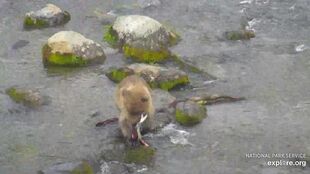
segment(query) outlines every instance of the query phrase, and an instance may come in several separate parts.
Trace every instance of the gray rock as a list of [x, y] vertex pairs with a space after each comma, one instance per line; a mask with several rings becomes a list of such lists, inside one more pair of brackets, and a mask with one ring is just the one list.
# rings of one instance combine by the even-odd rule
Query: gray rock
[[169, 30], [157, 21], [151, 18], [146, 16], [134, 15], [130, 15], [126, 16], [119, 16], [111, 27], [104, 36], [105, 40], [113, 46], [117, 45], [121, 47], [126, 57], [130, 57], [136, 60], [136, 61], [149, 63], [150, 62], [157, 62], [165, 60], [170, 56], [170, 52], [168, 49], [168, 47], [176, 43], [179, 38], [177, 34]]
[[160, 88], [166, 90], [170, 90], [178, 86], [185, 85], [189, 83], [189, 79], [187, 74], [183, 71], [173, 68], [167, 68], [158, 66], [139, 63], [134, 63], [136, 64], [132, 64], [125, 67], [117, 68], [113, 68], [109, 70], [106, 74], [112, 81], [116, 82], [120, 82], [121, 80], [129, 75], [135, 74], [139, 75], [145, 79], [152, 88]]
[[52, 27], [60, 25], [67, 23], [70, 19], [70, 14], [67, 12], [60, 9], [60, 8], [53, 4], [47, 4], [46, 7], [43, 8], [37, 11], [33, 11], [26, 13], [24, 21], [24, 28], [28, 29], [33, 28], [39, 28]]
[[179, 102], [176, 106], [176, 121], [183, 125], [187, 126], [191, 126], [200, 123], [205, 117], [206, 119], [207, 115], [206, 107], [195, 102], [191, 101], [187, 101], [183, 102]]
[[17, 103], [20, 103], [28, 107], [32, 108], [36, 108], [40, 106], [41, 106], [47, 102], [47, 97], [41, 95], [39, 91], [37, 90], [28, 89], [24, 88], [16, 87], [11, 87], [6, 90], [6, 93], [11, 99]]
[[93, 168], [91, 166], [87, 161], [81, 161], [79, 162], [74, 162], [58, 164], [43, 170], [42, 170], [37, 173], [42, 174], [94, 174]]
[[105, 60], [105, 55], [103, 50], [101, 46], [97, 43], [92, 40], [86, 38], [79, 33], [72, 31], [62, 31], [55, 34], [49, 38], [47, 44], [44, 45], [43, 50], [43, 61], [45, 65], [71, 66], [83, 66], [96, 63], [103, 63]]

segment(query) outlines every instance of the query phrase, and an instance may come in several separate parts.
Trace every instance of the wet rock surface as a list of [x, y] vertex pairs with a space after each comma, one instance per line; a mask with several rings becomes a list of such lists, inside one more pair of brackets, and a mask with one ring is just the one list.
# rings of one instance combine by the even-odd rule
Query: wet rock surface
[[188, 75], [184, 72], [180, 70], [173, 68], [166, 68], [164, 67], [145, 64], [141, 64], [135, 63], [136, 64], [132, 64], [125, 67], [117, 68], [111, 68], [106, 74], [111, 80], [115, 82], [119, 82], [124, 78], [129, 75], [134, 74], [136, 74], [140, 76], [145, 79], [152, 88], [160, 88], [166, 90], [170, 90], [174, 88], [179, 86], [183, 86], [187, 84], [189, 84], [189, 79]]
[[47, 44], [44, 45], [42, 51], [43, 57], [43, 61], [45, 65], [63, 66], [84, 66], [92, 64], [101, 63], [105, 62], [105, 55], [103, 50], [101, 46], [97, 43], [92, 40], [86, 38], [79, 33], [72, 31], [62, 31], [55, 34], [48, 39]]
[[64, 11], [57, 6], [53, 4], [47, 4], [45, 7], [37, 11], [33, 11], [26, 13], [24, 21], [24, 28], [27, 29], [44, 28], [49, 27], [53, 27], [67, 23], [70, 19], [70, 14], [66, 11]]

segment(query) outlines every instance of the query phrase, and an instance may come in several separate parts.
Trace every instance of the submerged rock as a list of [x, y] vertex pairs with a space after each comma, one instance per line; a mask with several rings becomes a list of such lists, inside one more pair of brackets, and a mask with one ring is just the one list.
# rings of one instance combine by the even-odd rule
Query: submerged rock
[[111, 68], [106, 74], [108, 78], [115, 82], [120, 82], [121, 80], [129, 75], [135, 74], [139, 75], [145, 79], [152, 88], [160, 88], [166, 90], [170, 90], [178, 86], [183, 85], [190, 84], [188, 75], [184, 72], [180, 70], [173, 68], [166, 68], [158, 66], [139, 63], [134, 63], [136, 64], [132, 64], [125, 67], [117, 68]]
[[179, 36], [175, 33], [169, 30], [157, 21], [151, 18], [146, 16], [134, 15], [130, 15], [126, 16], [119, 16], [116, 20], [113, 25], [108, 28], [104, 36], [104, 40], [114, 47], [120, 47], [123, 51], [126, 57], [130, 57], [139, 62], [159, 62], [167, 59], [171, 54], [168, 47], [175, 44], [179, 40]]
[[205, 106], [195, 103], [197, 102], [190, 101], [187, 101], [183, 102], [179, 102], [176, 106], [176, 111], [175, 117], [176, 115], [176, 121], [183, 125], [187, 126], [191, 126], [201, 122], [203, 119], [207, 117], [206, 109]]
[[41, 174], [78, 174], [94, 174], [93, 168], [91, 166], [87, 161], [81, 161], [79, 162], [75, 162], [58, 164], [49, 168], [42, 170], [37, 173]]
[[155, 149], [151, 147], [147, 147], [141, 146], [142, 147], [132, 148], [127, 148], [124, 155], [124, 162], [128, 163], [143, 164], [149, 164], [152, 160], [155, 154]]
[[102, 48], [100, 45], [92, 40], [86, 38], [79, 33], [72, 31], [62, 31], [55, 34], [49, 38], [47, 43], [43, 47], [42, 51], [43, 57], [43, 62], [45, 65], [68, 66], [83, 66], [91, 64], [99, 63], [103, 63], [106, 57]]
[[44, 104], [46, 101], [45, 97], [42, 96], [38, 90], [25, 89], [23, 88], [11, 87], [6, 90], [6, 94], [14, 101], [17, 103], [20, 103], [28, 107], [35, 108], [36, 108]]
[[133, 173], [132, 169], [130, 167], [123, 163], [116, 161], [111, 161], [107, 162], [103, 162], [100, 167], [101, 169], [101, 173], [104, 174], [128, 174]]
[[239, 31], [229, 31], [224, 33], [225, 38], [229, 40], [248, 40], [255, 37], [255, 32], [251, 30], [241, 30]]
[[53, 4], [47, 4], [46, 7], [43, 8], [37, 11], [33, 11], [26, 13], [24, 21], [24, 28], [26, 29], [39, 28], [52, 27], [60, 25], [67, 23], [70, 19], [70, 14], [66, 11], [61, 10], [60, 8]]

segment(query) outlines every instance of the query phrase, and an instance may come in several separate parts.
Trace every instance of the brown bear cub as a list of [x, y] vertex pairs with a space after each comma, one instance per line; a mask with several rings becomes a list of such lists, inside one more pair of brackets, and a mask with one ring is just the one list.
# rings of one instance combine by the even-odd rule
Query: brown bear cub
[[151, 91], [150, 87], [143, 79], [136, 75], [131, 75], [122, 80], [119, 84], [116, 91], [116, 103], [120, 111], [119, 119], [119, 125], [121, 129], [123, 135], [128, 141], [137, 140], [137, 132], [135, 128], [136, 124], [140, 121], [142, 114], [147, 114], [147, 118], [143, 125], [143, 131], [152, 130], [154, 129], [154, 114], [155, 110], [152, 102]]

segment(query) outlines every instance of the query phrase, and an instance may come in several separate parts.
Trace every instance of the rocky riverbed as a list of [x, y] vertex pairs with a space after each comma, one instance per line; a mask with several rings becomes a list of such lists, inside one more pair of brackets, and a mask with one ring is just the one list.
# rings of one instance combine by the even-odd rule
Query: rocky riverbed
[[[305, 167], [271, 167], [266, 164], [269, 159], [263, 158], [246, 158], [247, 153], [299, 153], [306, 154], [305, 158], [291, 158], [292, 161], [309, 161], [310, 151], [310, 77], [309, 47], [310, 43], [310, 3], [306, 0], [297, 0], [285, 1], [251, 0], [247, 1], [235, 0], [198, 0], [193, 2], [172, 0], [114, 0], [110, 1], [88, 0], [46, 1], [0, 0], [0, 41], [0, 174], [29, 174], [38, 173], [53, 174], [64, 172], [92, 174], [161, 173], [177, 174], [224, 173], [260, 173], [264, 174], [281, 173], [309, 173], [309, 164]], [[129, 73], [141, 74], [154, 88], [154, 98], [157, 111], [157, 131], [144, 135], [145, 140], [151, 144], [152, 149], [128, 149], [121, 140], [117, 124], [109, 125], [105, 127], [94, 127], [97, 122], [117, 115], [118, 111], [113, 101], [114, 89], [118, 81]], [[175, 118], [175, 110], [167, 106], [175, 100], [181, 100], [175, 107], [187, 113], [205, 112], [193, 126], [185, 126], [183, 117], [180, 125]], [[204, 106], [205, 101], [196, 103], [192, 101], [186, 104], [184, 100], [213, 95], [242, 97], [246, 100]], [[114, 80], [108, 75], [119, 69], [127, 69]], [[183, 77], [181, 83], [173, 83], [169, 80]], [[143, 63], [151, 63], [151, 67]]]

